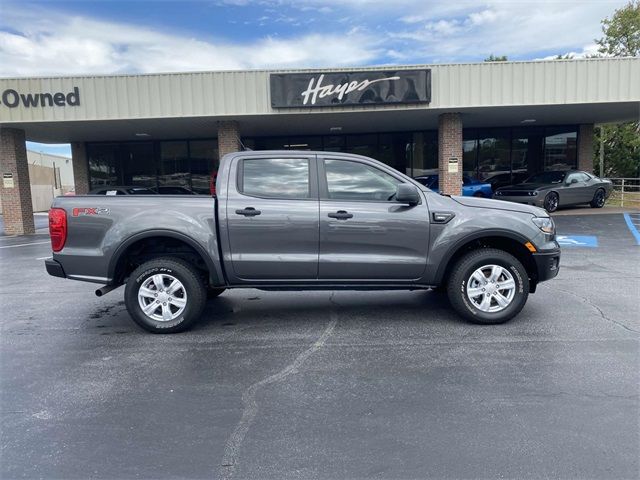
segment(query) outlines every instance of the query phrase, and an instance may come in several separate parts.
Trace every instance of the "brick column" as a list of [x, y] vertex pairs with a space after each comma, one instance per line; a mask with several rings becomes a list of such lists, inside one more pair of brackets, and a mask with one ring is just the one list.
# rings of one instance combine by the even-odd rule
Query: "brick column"
[[[463, 153], [463, 144], [462, 121], [460, 113], [444, 113], [439, 116], [438, 139], [439, 184], [440, 193], [454, 195], [461, 195], [462, 191], [463, 161], [462, 157]], [[458, 173], [449, 173], [449, 160], [455, 157], [458, 161]]]
[[[4, 229], [6, 234], [13, 235], [33, 234], [35, 231], [30, 183], [24, 131], [18, 129], [0, 128], [0, 173], [3, 177], [0, 189], [3, 211]], [[11, 178], [4, 179], [4, 174], [12, 174]], [[13, 186], [9, 186], [12, 180]]]
[[594, 128], [594, 124], [583, 124], [579, 126], [578, 137], [578, 144], [577, 148], [578, 164], [577, 168], [589, 173], [593, 173], [593, 159], [594, 151], [593, 146]]
[[86, 151], [86, 144], [79, 142], [71, 143], [72, 162], [74, 179], [75, 193], [77, 195], [85, 195], [90, 191], [90, 187], [88, 165], [88, 161]]
[[218, 124], [218, 143], [219, 157], [221, 160], [223, 156], [229, 153], [236, 152], [241, 150], [240, 139], [240, 134], [238, 122], [234, 121], [220, 121]]

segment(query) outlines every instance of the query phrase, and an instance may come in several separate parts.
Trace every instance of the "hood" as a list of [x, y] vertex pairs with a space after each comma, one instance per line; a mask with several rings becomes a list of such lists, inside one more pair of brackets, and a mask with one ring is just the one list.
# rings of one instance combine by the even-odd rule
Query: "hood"
[[483, 208], [531, 214], [531, 215], [539, 217], [547, 217], [548, 215], [544, 209], [537, 207], [518, 203], [474, 197], [460, 196], [451, 196], [452, 199], [463, 206], [477, 208]]
[[522, 183], [519, 184], [501, 187], [497, 190], [504, 191], [532, 191], [539, 190], [547, 188], [551, 188], [562, 184], [552, 184], [530, 183]]

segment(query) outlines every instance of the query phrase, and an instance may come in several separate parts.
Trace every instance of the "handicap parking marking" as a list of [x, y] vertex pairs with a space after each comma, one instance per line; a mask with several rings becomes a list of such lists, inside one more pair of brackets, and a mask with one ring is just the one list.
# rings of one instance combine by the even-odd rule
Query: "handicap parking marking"
[[640, 219], [638, 214], [634, 214], [624, 213], [623, 215], [628, 228], [634, 237], [638, 245], [640, 245]]
[[598, 247], [598, 240], [596, 236], [572, 235], [557, 235], [556, 239], [560, 246], [565, 247], [584, 247], [593, 248]]

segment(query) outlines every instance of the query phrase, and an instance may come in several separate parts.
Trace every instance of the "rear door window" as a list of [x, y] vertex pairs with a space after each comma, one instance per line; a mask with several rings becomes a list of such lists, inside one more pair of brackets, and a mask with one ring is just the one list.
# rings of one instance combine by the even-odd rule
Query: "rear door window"
[[310, 199], [310, 168], [308, 159], [288, 158], [273, 158], [271, 159], [246, 159], [241, 161], [239, 172], [239, 191], [246, 195], [267, 198], [296, 199]]

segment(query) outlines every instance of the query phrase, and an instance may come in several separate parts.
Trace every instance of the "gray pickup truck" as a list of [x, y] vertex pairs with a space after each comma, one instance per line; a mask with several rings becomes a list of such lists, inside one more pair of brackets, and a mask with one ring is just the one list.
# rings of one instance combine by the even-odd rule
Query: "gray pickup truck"
[[401, 289], [434, 289], [446, 292], [454, 309], [464, 318], [480, 324], [504, 323], [519, 313], [538, 283], [558, 275], [560, 254], [553, 221], [544, 210], [533, 206], [469, 197], [453, 197], [437, 194], [388, 166], [366, 157], [339, 153], [299, 151], [250, 151], [228, 154], [222, 159], [216, 182], [217, 198], [202, 196], [70, 196], [55, 198], [49, 216], [53, 256], [45, 261], [48, 274], [59, 277], [103, 284], [95, 293], [100, 296], [125, 283], [125, 304], [134, 321], [149, 332], [170, 333], [186, 330], [201, 314], [207, 300], [230, 288], [255, 288], [264, 290]]

